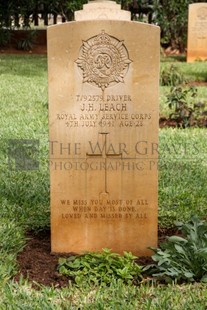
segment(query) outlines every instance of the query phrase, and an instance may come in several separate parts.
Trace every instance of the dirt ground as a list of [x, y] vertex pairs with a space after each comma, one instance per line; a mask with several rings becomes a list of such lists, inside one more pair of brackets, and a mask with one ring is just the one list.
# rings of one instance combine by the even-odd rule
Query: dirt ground
[[[75, 253], [70, 253], [66, 255], [51, 254], [50, 241], [50, 231], [46, 230], [38, 233], [30, 232], [27, 235], [28, 241], [24, 248], [22, 252], [18, 254], [17, 260], [19, 271], [15, 278], [17, 282], [22, 274], [25, 279], [27, 278], [36, 288], [37, 284], [36, 283], [47, 286], [53, 286], [58, 288], [67, 286], [69, 279], [65, 276], [60, 275], [57, 271], [58, 259], [61, 257], [66, 257], [71, 255]], [[179, 233], [174, 229], [169, 229], [167, 230], [159, 230], [158, 237], [159, 235], [159, 243], [164, 241], [166, 238], [166, 236], [170, 236]], [[140, 257], [136, 262], [141, 265], [145, 265], [152, 262], [151, 257]]]
[[37, 54], [42, 55], [47, 54], [47, 46], [45, 45], [34, 45], [32, 49], [32, 50], [27, 51], [21, 50], [19, 50], [15, 47], [14, 46], [8, 47], [3, 48], [2, 46], [0, 49], [0, 54], [18, 54], [22, 55]]

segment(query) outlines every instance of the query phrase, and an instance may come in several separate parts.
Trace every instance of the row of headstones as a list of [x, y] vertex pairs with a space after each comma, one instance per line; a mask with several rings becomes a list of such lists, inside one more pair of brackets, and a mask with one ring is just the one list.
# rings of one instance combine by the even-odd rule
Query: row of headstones
[[[48, 27], [48, 66], [49, 100], [50, 150], [51, 215], [52, 252], [70, 252], [97, 251], [107, 247], [116, 252], [130, 251], [137, 255], [150, 255], [149, 247], [157, 246], [158, 180], [157, 162], [158, 158], [157, 144], [158, 140], [159, 108], [159, 79], [160, 33], [159, 27], [143, 23], [131, 22], [130, 13], [122, 10], [120, 6], [112, 1], [96, 1], [84, 5], [84, 9], [75, 13], [75, 22]], [[198, 41], [206, 40], [207, 6], [203, 4], [191, 5], [190, 14], [199, 20], [194, 21], [194, 33], [198, 33]], [[189, 60], [196, 56], [189, 53]]]

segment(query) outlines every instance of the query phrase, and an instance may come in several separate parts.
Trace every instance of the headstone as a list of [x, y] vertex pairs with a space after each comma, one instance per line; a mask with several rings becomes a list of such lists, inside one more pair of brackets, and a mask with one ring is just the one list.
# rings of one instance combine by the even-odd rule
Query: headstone
[[75, 19], [76, 21], [87, 20], [102, 19], [127, 20], [131, 21], [131, 14], [129, 11], [121, 10], [121, 5], [113, 1], [91, 1], [87, 4], [83, 4], [83, 10], [77, 11], [75, 13]]
[[52, 252], [72, 252], [81, 253], [85, 251], [99, 251], [103, 248], [109, 248], [118, 253], [125, 251], [130, 251], [136, 255], [151, 255], [148, 246], [157, 246], [157, 212], [158, 186], [157, 167], [159, 66], [160, 47], [159, 42], [159, 27], [136, 22], [106, 19], [77, 21], [49, 27], [48, 32], [48, 65], [49, 99], [50, 152], [51, 212], [51, 242]]
[[187, 62], [193, 62], [197, 60], [201, 60], [203, 61], [207, 60], [207, 3], [195, 3], [189, 5], [188, 20], [188, 34], [187, 55]]

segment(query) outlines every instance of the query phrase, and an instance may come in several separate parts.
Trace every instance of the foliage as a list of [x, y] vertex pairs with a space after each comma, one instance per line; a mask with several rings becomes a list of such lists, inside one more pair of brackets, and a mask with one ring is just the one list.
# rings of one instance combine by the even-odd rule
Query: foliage
[[13, 26], [14, 25], [18, 27], [19, 15], [23, 18], [24, 22], [24, 26], [29, 26], [29, 16], [32, 14], [37, 2], [34, 0], [26, 1], [28, 0], [18, 0], [20, 1], [13, 0], [10, 0], [6, 1], [0, 1], [0, 25], [3, 27], [12, 28]]
[[20, 39], [17, 43], [17, 48], [18, 50], [22, 50], [27, 51], [32, 50], [35, 38], [37, 33], [36, 34], [36, 30], [31, 30], [33, 31], [28, 31], [28, 33], [26, 37], [22, 39]]
[[155, 277], [161, 280], [165, 280], [167, 282], [174, 280], [179, 281], [183, 280], [189, 282], [196, 281], [207, 282], [207, 221], [200, 221], [198, 217], [194, 217], [187, 223], [179, 222], [176, 224], [179, 230], [181, 230], [183, 237], [179, 236], [174, 236], [168, 237], [167, 242], [161, 244], [160, 248], [151, 248], [155, 253], [151, 258], [158, 264], [155, 264], [145, 267], [145, 271], [146, 271]]
[[66, 0], [68, 1], [62, 0], [39, 0], [41, 1], [33, 0], [28, 1], [26, 0], [18, 0], [20, 1], [12, 0], [6, 1], [0, 1], [0, 27], [6, 27], [10, 28], [14, 26], [19, 28], [19, 17], [21, 16], [23, 20], [23, 27], [29, 27], [31, 22], [30, 16], [33, 16], [37, 14], [37, 12], [43, 14], [43, 16], [48, 13], [54, 13], [62, 15], [66, 20], [72, 20], [73, 18], [74, 11], [81, 9], [83, 4], [87, 2], [87, 0]]
[[10, 43], [11, 39], [11, 31], [8, 29], [0, 28], [0, 47], [4, 47], [8, 45]]
[[[196, 1], [190, 0], [183, 0], [179, 1], [175, 0], [159, 0], [149, 1], [139, 0], [135, 1], [125, 0], [119, 0], [116, 2], [121, 3], [123, 9], [132, 9], [133, 6], [136, 10], [141, 7], [149, 10], [153, 12], [153, 23], [161, 27], [161, 42], [171, 46], [174, 48], [178, 48], [182, 51], [184, 51], [186, 46], [187, 22], [188, 4], [201, 1], [197, 0]], [[88, 0], [29, 0], [31, 1], [23, 0], [10, 0], [6, 1], [0, 0], [0, 26], [10, 28], [14, 26], [19, 28], [19, 17], [21, 16], [23, 23], [23, 27], [29, 27], [31, 22], [30, 15], [33, 19], [39, 12], [44, 16], [48, 13], [60, 14], [66, 20], [73, 20], [75, 10], [80, 10], [85, 2], [86, 4]]]
[[161, 27], [161, 43], [173, 47], [171, 48], [176, 48], [183, 52], [186, 46], [186, 40], [188, 16], [188, 5], [192, 3], [201, 2], [198, 0], [194, 1], [190, 0], [179, 0], [181, 1], [173, 0], [154, 0], [154, 23]]
[[57, 9], [65, 19], [69, 21], [74, 19], [74, 13], [76, 10], [80, 10], [82, 8], [83, 4], [87, 3], [87, 0], [71, 0], [69, 1], [59, 0], [58, 3]]
[[0, 1], [0, 28], [7, 27], [11, 27], [12, 20], [12, 16], [14, 12], [13, 11], [13, 2], [15, 1]]
[[80, 286], [84, 283], [98, 285], [102, 283], [109, 285], [113, 279], [121, 281], [128, 284], [132, 283], [139, 283], [141, 276], [141, 267], [134, 262], [135, 256], [128, 252], [124, 252], [123, 256], [113, 253], [108, 249], [103, 249], [102, 253], [87, 253], [81, 256], [72, 256], [68, 258], [63, 258], [59, 259], [59, 264], [58, 269], [61, 274], [66, 275], [73, 278], [78, 286]]
[[183, 127], [186, 127], [194, 125], [199, 125], [203, 120], [205, 123], [205, 113], [204, 109], [205, 107], [205, 103], [198, 102], [193, 104], [193, 99], [198, 96], [197, 95], [197, 88], [193, 87], [185, 88], [185, 89], [181, 87], [172, 87], [169, 94], [167, 96], [167, 102], [169, 106], [169, 108], [174, 110], [174, 112], [170, 114], [170, 118], [176, 119], [179, 122], [177, 123]]
[[197, 89], [193, 87], [188, 88], [176, 87], [172, 87], [167, 97], [167, 102], [169, 106], [169, 108], [174, 110], [174, 111], [170, 116], [170, 118], [179, 118], [183, 120], [185, 126], [189, 125], [189, 124], [193, 110], [189, 103], [188, 102], [191, 98], [195, 98], [197, 95]]
[[179, 70], [179, 69], [176, 65], [172, 64], [168, 67], [169, 66], [164, 67], [161, 71], [160, 82], [162, 86], [176, 86], [180, 84], [186, 83], [186, 80], [184, 76]]

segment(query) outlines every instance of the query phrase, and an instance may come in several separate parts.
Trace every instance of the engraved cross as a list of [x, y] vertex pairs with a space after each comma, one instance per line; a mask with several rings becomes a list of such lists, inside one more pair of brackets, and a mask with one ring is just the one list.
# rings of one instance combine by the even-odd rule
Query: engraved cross
[[122, 153], [109, 153], [107, 147], [107, 135], [110, 133], [108, 132], [100, 132], [99, 134], [103, 135], [104, 137], [104, 143], [102, 149], [99, 150], [102, 152], [98, 153], [94, 153], [90, 154], [91, 153], [86, 153], [87, 156], [92, 157], [96, 157], [103, 158], [105, 161], [105, 171], [104, 182], [105, 190], [104, 188], [104, 193], [109, 193], [107, 187], [107, 161], [109, 158], [120, 157], [120, 155], [122, 159]]

